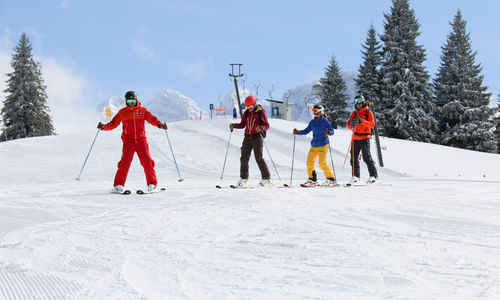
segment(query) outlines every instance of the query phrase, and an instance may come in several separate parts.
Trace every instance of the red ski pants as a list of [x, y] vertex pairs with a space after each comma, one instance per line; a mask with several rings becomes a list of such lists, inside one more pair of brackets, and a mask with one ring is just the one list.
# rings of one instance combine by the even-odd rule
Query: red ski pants
[[123, 147], [121, 160], [118, 163], [118, 169], [114, 181], [114, 186], [119, 185], [125, 186], [125, 184], [129, 169], [135, 152], [136, 152], [143, 167], [146, 177], [147, 185], [154, 184], [152, 185], [157, 185], [157, 181], [156, 174], [154, 168], [155, 164], [150, 155], [149, 151], [149, 147], [146, 138], [140, 139], [136, 142], [123, 139]]

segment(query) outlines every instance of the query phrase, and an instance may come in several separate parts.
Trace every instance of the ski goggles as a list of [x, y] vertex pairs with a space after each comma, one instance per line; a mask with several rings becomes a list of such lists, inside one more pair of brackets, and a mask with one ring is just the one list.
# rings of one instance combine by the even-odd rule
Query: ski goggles
[[359, 98], [357, 98], [354, 100], [355, 104], [360, 104], [364, 103], [363, 99]]
[[135, 104], [137, 101], [137, 99], [127, 99], [126, 102], [130, 104]]
[[248, 109], [249, 110], [254, 108], [254, 106], [252, 105], [250, 106], [245, 106], [247, 110]]
[[317, 114], [322, 112], [318, 109], [314, 108], [312, 110], [313, 114]]

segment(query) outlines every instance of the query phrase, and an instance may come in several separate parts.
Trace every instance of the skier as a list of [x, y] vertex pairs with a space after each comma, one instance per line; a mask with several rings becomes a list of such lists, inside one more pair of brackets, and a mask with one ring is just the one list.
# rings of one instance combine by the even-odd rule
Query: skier
[[312, 131], [313, 133], [313, 138], [311, 141], [311, 146], [307, 158], [307, 170], [309, 179], [303, 184], [300, 186], [308, 187], [320, 185], [317, 181], [317, 175], [315, 169], [315, 163], [319, 156], [319, 166], [324, 172], [326, 179], [323, 185], [330, 186], [336, 186], [336, 180], [332, 171], [327, 162], [327, 155], [329, 148], [329, 140], [328, 136], [334, 134], [334, 130], [331, 124], [324, 115], [325, 111], [324, 107], [320, 104], [316, 104], [312, 109], [314, 117], [305, 129], [301, 130], [294, 129], [292, 134], [305, 135]]
[[124, 187], [128, 172], [135, 152], [136, 152], [144, 169], [148, 188], [148, 192], [153, 192], [156, 190], [157, 182], [156, 174], [154, 168], [155, 164], [150, 155], [149, 148], [146, 137], [145, 126], [145, 120], [161, 129], [167, 129], [167, 125], [159, 120], [144, 107], [140, 103], [134, 91], [128, 91], [125, 95], [126, 107], [121, 109], [108, 124], [99, 123], [96, 128], [106, 131], [112, 130], [122, 123], [123, 132], [121, 137], [123, 142], [122, 156], [118, 164], [118, 168], [114, 180], [114, 188], [113, 192], [120, 193], [124, 192]]
[[245, 100], [246, 111], [244, 112], [240, 123], [231, 123], [229, 127], [231, 131], [234, 128], [245, 128], [245, 137], [243, 141], [241, 149], [240, 168], [240, 179], [237, 184], [238, 187], [243, 187], [247, 186], [249, 174], [248, 165], [249, 160], [252, 150], [254, 151], [254, 156], [260, 170], [262, 179], [259, 184], [262, 186], [270, 186], [272, 185], [270, 173], [266, 163], [263, 157], [263, 137], [265, 137], [265, 131], [269, 129], [269, 123], [264, 108], [256, 103], [256, 99], [252, 96], [248, 96]]
[[233, 111], [233, 119], [237, 119], [237, 110], [234, 106]]
[[374, 161], [371, 156], [370, 149], [371, 130], [375, 127], [375, 123], [374, 116], [364, 99], [363, 95], [359, 95], [354, 98], [354, 103], [355, 109], [350, 116], [346, 124], [347, 128], [353, 131], [351, 150], [352, 180], [351, 178], [350, 184], [356, 183], [360, 181], [359, 153], [362, 152], [363, 160], [367, 164], [369, 175], [368, 183], [375, 183], [378, 179], [378, 173]]

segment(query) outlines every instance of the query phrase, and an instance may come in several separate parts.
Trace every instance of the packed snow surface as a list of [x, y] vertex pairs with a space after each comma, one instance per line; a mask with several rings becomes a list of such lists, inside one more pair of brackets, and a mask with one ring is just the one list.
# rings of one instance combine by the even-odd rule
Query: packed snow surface
[[[240, 148], [243, 130], [228, 131], [230, 118], [170, 122], [168, 132], [183, 181], [179, 181], [165, 131], [148, 126], [148, 139], [160, 183], [168, 191], [147, 195], [135, 195], [135, 189], [145, 188], [144, 172], [136, 156], [131, 167], [126, 187], [134, 192], [130, 195], [109, 194], [121, 152], [120, 127], [110, 132], [100, 132], [79, 181], [75, 181], [97, 131], [47, 137], [31, 138], [0, 143], [0, 299], [474, 299], [500, 299], [500, 155], [475, 152], [428, 144], [381, 138], [385, 168], [378, 168], [382, 184], [362, 187], [302, 188], [297, 185], [307, 178], [305, 163], [311, 136], [296, 136], [292, 189], [281, 187], [290, 181], [293, 147], [292, 128], [304, 129], [307, 124], [271, 119], [271, 128], [265, 140], [265, 156], [275, 184], [273, 188], [236, 189], [226, 188], [238, 180]], [[349, 161], [343, 168], [345, 155], [351, 136], [348, 130], [337, 130], [331, 140], [332, 156], [338, 181], [344, 183], [350, 179]], [[260, 175], [252, 156], [250, 167], [250, 184], [258, 184]], [[366, 165], [361, 164], [362, 180], [368, 179]], [[221, 176], [226, 150], [227, 161], [222, 180]], [[324, 173], [318, 169], [321, 180]]]

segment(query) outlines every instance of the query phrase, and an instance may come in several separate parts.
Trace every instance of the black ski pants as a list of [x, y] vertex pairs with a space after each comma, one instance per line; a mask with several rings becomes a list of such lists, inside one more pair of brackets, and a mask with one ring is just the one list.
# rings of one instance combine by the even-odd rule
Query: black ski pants
[[263, 157], [263, 140], [261, 136], [246, 137], [244, 138], [241, 149], [240, 168], [240, 178], [245, 179], [249, 179], [249, 161], [252, 150], [254, 151], [254, 156], [259, 168], [261, 173], [262, 179], [270, 179], [271, 176], [269, 170], [265, 161]]
[[353, 140], [353, 144], [351, 146], [351, 160], [350, 158], [353, 174], [353, 176], [360, 177], [359, 156], [361, 150], [363, 160], [367, 165], [370, 177], [371, 176], [378, 178], [377, 168], [376, 170], [375, 164], [370, 152], [370, 139], [364, 139], [362, 140]]

